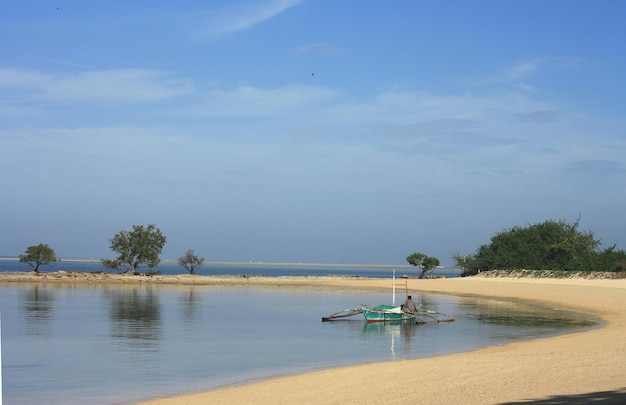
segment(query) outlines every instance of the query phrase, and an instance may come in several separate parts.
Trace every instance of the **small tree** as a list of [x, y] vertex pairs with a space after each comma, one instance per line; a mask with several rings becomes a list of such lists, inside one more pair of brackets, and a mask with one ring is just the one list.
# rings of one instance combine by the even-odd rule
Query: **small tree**
[[154, 224], [151, 224], [146, 227], [143, 226], [133, 225], [133, 231], [121, 231], [112, 238], [110, 247], [112, 251], [118, 253], [118, 257], [112, 260], [104, 259], [102, 261], [103, 266], [110, 269], [127, 268], [127, 273], [136, 273], [139, 265], [146, 264], [150, 270], [160, 263], [159, 255], [166, 242], [166, 238]]
[[53, 249], [46, 244], [39, 244], [39, 245], [27, 247], [25, 254], [19, 255], [19, 261], [28, 263], [30, 265], [34, 272], [38, 272], [41, 265], [47, 265], [54, 262], [58, 261], [55, 253]]
[[178, 264], [186, 269], [189, 273], [193, 275], [199, 267], [203, 265], [205, 261], [205, 258], [200, 258], [194, 254], [194, 249], [188, 249], [185, 254], [178, 259]]
[[408, 263], [418, 268], [418, 278], [422, 278], [426, 275], [428, 271], [431, 271], [440, 264], [440, 260], [434, 257], [430, 257], [420, 252], [415, 252], [408, 256], [406, 259]]

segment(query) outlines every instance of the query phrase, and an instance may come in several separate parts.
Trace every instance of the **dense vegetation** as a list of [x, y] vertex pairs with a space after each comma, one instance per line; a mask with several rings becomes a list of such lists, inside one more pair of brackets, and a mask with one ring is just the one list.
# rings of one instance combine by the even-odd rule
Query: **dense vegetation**
[[490, 244], [480, 246], [474, 255], [454, 255], [457, 265], [463, 269], [463, 275], [472, 275], [482, 271], [500, 269], [510, 270], [515, 269], [572, 271], [607, 271], [611, 272], [626, 271], [626, 252], [618, 249], [614, 245], [604, 249], [599, 249], [600, 241], [595, 239], [592, 232], [578, 230], [578, 220], [572, 224], [562, 221], [549, 220], [539, 224], [530, 225], [526, 227], [516, 227], [499, 233], [492, 237]]

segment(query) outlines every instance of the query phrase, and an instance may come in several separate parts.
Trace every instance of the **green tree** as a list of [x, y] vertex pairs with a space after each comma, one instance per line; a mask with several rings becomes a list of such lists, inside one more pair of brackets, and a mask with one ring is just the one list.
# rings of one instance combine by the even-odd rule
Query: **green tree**
[[422, 278], [428, 274], [428, 271], [431, 271], [438, 266], [439, 266], [440, 262], [437, 258], [428, 256], [420, 252], [414, 252], [405, 259], [410, 264], [418, 268], [418, 278]]
[[119, 255], [117, 258], [111, 260], [107, 259], [102, 259], [102, 264], [107, 268], [114, 269], [125, 268], [127, 273], [137, 273], [138, 267], [143, 264], [147, 265], [149, 269], [157, 266], [160, 262], [159, 256], [166, 242], [166, 238], [154, 224], [151, 224], [146, 227], [143, 226], [133, 225], [133, 231], [121, 231], [112, 238], [110, 248]]
[[194, 250], [188, 249], [185, 254], [178, 259], [178, 264], [186, 269], [189, 273], [193, 275], [199, 267], [203, 265], [205, 261], [205, 258], [200, 258], [194, 254]]
[[493, 236], [490, 244], [480, 246], [474, 255], [461, 255], [457, 253], [453, 256], [458, 266], [463, 269], [462, 275], [471, 275], [483, 270], [504, 269], [508, 270], [523, 269], [535, 270], [594, 271], [623, 271], [626, 260], [626, 253], [613, 247], [603, 250], [599, 250], [600, 240], [596, 240], [592, 232], [578, 230], [579, 219], [573, 223], [549, 220], [542, 223], [521, 227], [517, 226], [499, 233]]
[[27, 247], [25, 254], [19, 255], [19, 261], [28, 263], [31, 267], [34, 272], [38, 272], [41, 265], [47, 265], [54, 262], [59, 261], [56, 257], [55, 251], [46, 244], [39, 244], [39, 245]]

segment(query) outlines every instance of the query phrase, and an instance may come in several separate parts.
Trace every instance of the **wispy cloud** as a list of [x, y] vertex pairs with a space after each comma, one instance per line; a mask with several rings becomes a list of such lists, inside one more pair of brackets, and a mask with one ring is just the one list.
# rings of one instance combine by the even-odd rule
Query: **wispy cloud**
[[540, 62], [538, 59], [534, 59], [527, 61], [521, 62], [506, 69], [505, 73], [507, 80], [516, 80], [521, 79], [527, 77], [538, 69]]
[[208, 93], [204, 101], [195, 106], [185, 107], [184, 114], [219, 116], [237, 116], [242, 117], [275, 116], [288, 117], [296, 111], [306, 107], [336, 98], [339, 93], [333, 89], [311, 86], [294, 85], [270, 89], [263, 89], [250, 86], [242, 86], [229, 90], [215, 90]]
[[571, 170], [596, 176], [603, 176], [615, 174], [622, 174], [626, 173], [626, 170], [620, 162], [611, 160], [584, 160], [580, 161], [574, 162], [570, 165]]
[[474, 77], [466, 79], [466, 84], [470, 85], [474, 88], [485, 90], [491, 88], [501, 91], [504, 87], [527, 93], [541, 91], [534, 79], [542, 76], [546, 74], [561, 74], [565, 71], [579, 68], [582, 64], [580, 59], [571, 57], [565, 57], [553, 56], [551, 57], [537, 57], [510, 63], [502, 67], [499, 72], [485, 77]]
[[206, 22], [204, 27], [198, 31], [198, 36], [207, 39], [213, 39], [225, 36], [233, 33], [250, 29], [255, 26], [264, 22], [301, 3], [304, 0], [271, 0], [239, 7], [233, 7], [224, 9], [217, 12], [210, 18]]
[[12, 69], [0, 70], [0, 89], [9, 92], [13, 91], [21, 98], [25, 97], [25, 92], [31, 98], [52, 101], [78, 101], [132, 103], [162, 100], [192, 92], [193, 88], [189, 82], [175, 78], [161, 71], [142, 69], [129, 69], [94, 71], [89, 71], [76, 74], [51, 74], [29, 71], [23, 71]]
[[26, 71], [14, 69], [0, 68], [0, 89], [38, 88], [42, 86], [47, 82], [51, 80], [51, 76], [50, 75], [34, 71]]
[[518, 113], [514, 115], [512, 119], [515, 121], [530, 123], [536, 123], [541, 124], [554, 122], [557, 118], [558, 114], [554, 111], [549, 111], [543, 110], [541, 111], [535, 111], [527, 113]]
[[108, 101], [141, 102], [166, 99], [175, 96], [189, 93], [192, 89], [189, 83], [171, 77], [159, 71], [138, 69], [125, 69], [121, 70], [113, 70], [89, 72], [74, 76], [63, 77], [48, 83], [45, 87], [47, 96], [57, 99], [62, 98], [78, 100], [86, 99]]

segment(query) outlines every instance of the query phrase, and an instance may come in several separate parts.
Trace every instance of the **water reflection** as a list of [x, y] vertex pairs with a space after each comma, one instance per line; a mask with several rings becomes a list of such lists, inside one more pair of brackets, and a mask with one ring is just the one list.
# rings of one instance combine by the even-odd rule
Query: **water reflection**
[[201, 314], [202, 293], [197, 291], [195, 287], [191, 286], [186, 290], [181, 291], [178, 296], [179, 308], [179, 312], [182, 318], [188, 320], [193, 320], [199, 318]]
[[489, 313], [477, 314], [475, 319], [480, 322], [495, 325], [500, 325], [523, 328], [555, 327], [562, 328], [574, 328], [581, 327], [592, 326], [596, 323], [588, 318], [574, 317], [572, 315], [560, 314], [554, 314], [547, 318], [544, 313], [540, 312], [534, 313], [516, 313], [502, 312], [500, 313]]
[[104, 296], [110, 303], [111, 335], [120, 345], [135, 349], [156, 349], [160, 341], [162, 332], [161, 309], [158, 293], [148, 286], [128, 289], [108, 289], [104, 291]]
[[393, 357], [397, 354], [396, 350], [400, 353], [405, 354], [410, 353], [414, 336], [416, 335], [418, 326], [413, 319], [409, 321], [385, 322], [365, 323], [363, 330], [363, 337], [374, 336], [380, 337], [381, 336], [388, 339], [389, 347]]
[[54, 306], [55, 296], [53, 291], [39, 285], [35, 285], [28, 289], [20, 290], [19, 296], [20, 308], [24, 315], [26, 334], [40, 336], [49, 334], [51, 330], [54, 316]]
[[553, 334], [570, 330], [591, 327], [598, 324], [597, 319], [586, 315], [573, 313], [568, 311], [556, 310], [517, 301], [477, 299], [462, 300], [460, 304], [463, 315], [467, 320], [474, 322], [478, 325], [489, 325], [492, 331], [491, 339], [505, 338], [510, 339], [518, 339], [522, 330], [523, 336], [528, 337], [537, 336], [543, 334]]

